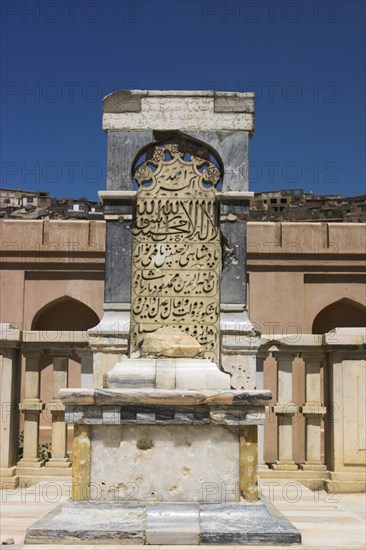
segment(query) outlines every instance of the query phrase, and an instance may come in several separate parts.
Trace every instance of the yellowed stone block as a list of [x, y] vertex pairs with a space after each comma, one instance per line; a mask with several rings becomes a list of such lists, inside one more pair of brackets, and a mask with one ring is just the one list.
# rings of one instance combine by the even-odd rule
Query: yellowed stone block
[[89, 500], [90, 494], [90, 472], [91, 468], [90, 443], [90, 427], [82, 425], [75, 425], [75, 431], [73, 443], [73, 456], [72, 479], [72, 497], [73, 501], [80, 501]]
[[257, 426], [240, 427], [240, 493], [241, 497], [247, 500], [258, 500], [258, 451], [257, 430]]

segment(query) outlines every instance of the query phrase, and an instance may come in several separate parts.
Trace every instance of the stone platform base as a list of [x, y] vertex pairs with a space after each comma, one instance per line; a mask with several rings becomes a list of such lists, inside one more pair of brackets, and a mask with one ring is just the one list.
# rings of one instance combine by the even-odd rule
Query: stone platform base
[[61, 505], [27, 529], [25, 543], [34, 544], [121, 544], [176, 544], [180, 545], [201, 544], [262, 544], [281, 545], [301, 543], [301, 534], [273, 505], [261, 501], [254, 503], [208, 504], [178, 503], [165, 503], [147, 504], [138, 502], [134, 503], [80, 502]]

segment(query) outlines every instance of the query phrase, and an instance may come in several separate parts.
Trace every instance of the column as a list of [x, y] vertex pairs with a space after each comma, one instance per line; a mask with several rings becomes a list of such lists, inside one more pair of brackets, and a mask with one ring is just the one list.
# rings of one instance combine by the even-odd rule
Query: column
[[[261, 425], [258, 425], [258, 470], [268, 470], [268, 466], [264, 461], [264, 438], [265, 424]], [[256, 386], [256, 389], [264, 389], [264, 362], [267, 356], [259, 352], [257, 355]]]
[[305, 446], [305, 462], [299, 466], [303, 470], [312, 470], [323, 471], [327, 469], [321, 458], [321, 425], [322, 415], [326, 413], [326, 407], [322, 404], [321, 389], [321, 369], [323, 357], [321, 354], [313, 353], [302, 354], [305, 364], [305, 391], [306, 401], [301, 410], [305, 418], [306, 425]]
[[297, 470], [298, 468], [293, 459], [293, 428], [292, 424], [294, 415], [298, 413], [298, 407], [293, 403], [292, 390], [292, 365], [295, 354], [288, 352], [274, 352], [277, 362], [277, 403], [272, 408], [273, 412], [277, 415], [278, 423], [278, 459], [275, 464], [270, 465], [272, 469], [281, 470]]
[[39, 439], [39, 430], [40, 414], [43, 409], [43, 405], [40, 398], [40, 364], [41, 350], [29, 350], [22, 352], [26, 359], [25, 376], [25, 396], [24, 401], [20, 403], [19, 408], [24, 414], [24, 432], [23, 457], [18, 463], [18, 473], [24, 473], [23, 468], [39, 468], [44, 465], [43, 461], [38, 457]]
[[14, 346], [18, 345], [13, 341], [13, 347], [0, 347], [0, 396], [1, 416], [0, 439], [0, 474], [1, 478], [0, 483], [0, 488], [15, 488], [18, 484], [18, 478], [16, 475], [16, 466], [18, 457], [19, 437], [19, 407], [18, 409], [20, 386], [20, 371], [19, 350]]
[[68, 468], [72, 465], [67, 454], [67, 427], [65, 421], [65, 407], [58, 396], [60, 389], [68, 386], [68, 357], [63, 355], [56, 355], [53, 359], [53, 396], [52, 401], [48, 403], [47, 408], [50, 412], [52, 416], [52, 434], [51, 459], [46, 463], [46, 467], [51, 468]]

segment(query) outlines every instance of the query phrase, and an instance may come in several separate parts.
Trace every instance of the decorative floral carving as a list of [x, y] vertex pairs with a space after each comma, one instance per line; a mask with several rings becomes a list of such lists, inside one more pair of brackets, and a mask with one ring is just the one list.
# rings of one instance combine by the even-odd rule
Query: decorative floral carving
[[167, 143], [152, 145], [146, 148], [146, 158], [144, 162], [133, 169], [133, 175], [139, 187], [143, 187], [147, 183], [152, 183], [152, 188], [158, 186], [162, 191], [177, 190], [184, 188], [192, 192], [209, 188], [216, 188], [222, 178], [222, 173], [218, 166], [210, 160], [212, 154], [210, 150], [202, 145], [191, 142], [182, 139]]

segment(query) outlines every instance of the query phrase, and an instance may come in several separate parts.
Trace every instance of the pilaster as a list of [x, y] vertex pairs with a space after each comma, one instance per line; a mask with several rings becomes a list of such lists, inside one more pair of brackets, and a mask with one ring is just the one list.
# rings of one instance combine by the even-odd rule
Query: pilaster
[[321, 455], [321, 423], [323, 415], [326, 413], [326, 407], [322, 404], [321, 395], [321, 370], [323, 358], [322, 354], [315, 352], [311, 353], [303, 353], [302, 356], [305, 362], [305, 391], [306, 401], [300, 409], [305, 417], [306, 426], [305, 443], [305, 462], [300, 465], [300, 469], [305, 470], [325, 471], [326, 467], [323, 462]]
[[20, 331], [15, 329], [10, 324], [0, 324], [0, 335], [1, 339], [0, 350], [0, 394], [1, 418], [0, 441], [0, 488], [15, 488], [18, 484], [18, 477], [16, 474], [16, 465], [18, 457], [19, 435], [19, 410], [18, 405], [20, 397], [20, 355], [19, 350], [21, 335]]
[[293, 361], [297, 354], [285, 351], [283, 352], [273, 352], [277, 362], [277, 402], [272, 408], [273, 412], [277, 415], [278, 425], [278, 459], [275, 463], [271, 465], [271, 468], [277, 470], [297, 470], [298, 468], [293, 459], [293, 416], [298, 414], [298, 407], [293, 401], [293, 377], [292, 375]]
[[52, 401], [47, 404], [47, 409], [50, 410], [52, 417], [52, 435], [51, 456], [50, 460], [44, 465], [48, 468], [69, 468], [71, 463], [67, 454], [67, 427], [65, 421], [65, 408], [59, 397], [59, 390], [68, 386], [68, 356], [63, 355], [54, 354], [53, 361], [53, 396]]
[[24, 414], [24, 437], [23, 458], [18, 462], [17, 469], [17, 475], [27, 474], [35, 469], [42, 467], [44, 463], [38, 455], [39, 439], [39, 431], [40, 415], [44, 407], [40, 397], [40, 358], [43, 350], [26, 350], [22, 352], [26, 359], [25, 374], [25, 396], [24, 401], [19, 404], [19, 408]]

